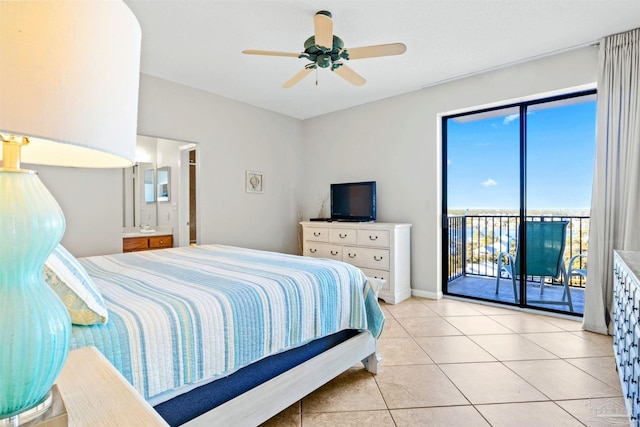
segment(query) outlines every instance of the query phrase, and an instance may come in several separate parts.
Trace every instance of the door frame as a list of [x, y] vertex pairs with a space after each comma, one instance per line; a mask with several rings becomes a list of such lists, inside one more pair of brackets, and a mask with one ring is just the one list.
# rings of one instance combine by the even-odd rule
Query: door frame
[[524, 262], [519, 275], [519, 285], [520, 299], [519, 303], [493, 300], [472, 296], [449, 293], [448, 288], [449, 266], [449, 229], [447, 195], [447, 174], [448, 170], [447, 153], [447, 119], [514, 108], [519, 108], [520, 119], [519, 124], [519, 157], [520, 161], [519, 180], [519, 223], [524, 225], [518, 228], [518, 238], [521, 245], [521, 259], [526, 259], [526, 217], [527, 211], [526, 192], [527, 162], [526, 164], [527, 146], [526, 142], [527, 136], [526, 130], [527, 122], [527, 107], [567, 99], [591, 95], [597, 95], [597, 90], [594, 85], [587, 85], [570, 91], [537, 97], [531, 97], [525, 100], [512, 101], [481, 108], [467, 109], [440, 115], [441, 158], [441, 222], [441, 287], [443, 294], [474, 300], [484, 301], [509, 306], [568, 314], [564, 311], [527, 304], [526, 273], [526, 262]]

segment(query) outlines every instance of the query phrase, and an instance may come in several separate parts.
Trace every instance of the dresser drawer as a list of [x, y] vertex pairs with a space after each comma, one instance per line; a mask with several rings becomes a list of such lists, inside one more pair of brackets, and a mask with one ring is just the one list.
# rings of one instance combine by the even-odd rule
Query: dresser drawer
[[304, 228], [303, 235], [303, 239], [306, 241], [325, 242], [329, 242], [329, 230], [325, 228], [315, 228], [309, 227], [311, 228]]
[[123, 238], [123, 252], [130, 252], [144, 250], [148, 250], [148, 238], [144, 237], [133, 237], [129, 238]]
[[341, 246], [322, 243], [307, 242], [307, 243], [304, 255], [306, 256], [318, 258], [327, 258], [342, 261], [343, 255], [343, 249]]
[[390, 245], [390, 234], [388, 230], [359, 229], [357, 239], [357, 244], [361, 246], [366, 246], [381, 247], [388, 248]]
[[379, 270], [366, 268], [362, 268], [363, 273], [368, 277], [380, 279], [385, 280], [382, 290], [389, 290], [390, 286], [390, 275], [389, 271]]
[[168, 235], [163, 236], [159, 236], [149, 237], [149, 248], [153, 249], [168, 248], [174, 247], [173, 246], [172, 236]]
[[354, 229], [329, 229], [329, 240], [331, 243], [344, 244], [351, 244], [355, 245], [357, 242], [357, 231]]
[[343, 260], [356, 266], [364, 268], [370, 268], [380, 270], [389, 270], [389, 250], [357, 247], [345, 247], [344, 250]]

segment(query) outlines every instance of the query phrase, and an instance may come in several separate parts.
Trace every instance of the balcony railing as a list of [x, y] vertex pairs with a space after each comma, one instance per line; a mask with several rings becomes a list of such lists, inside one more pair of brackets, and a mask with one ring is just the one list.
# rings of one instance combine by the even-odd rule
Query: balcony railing
[[[519, 216], [511, 215], [453, 215], [448, 217], [448, 234], [449, 248], [448, 281], [467, 275], [490, 277], [496, 277], [498, 255], [502, 252], [509, 252], [515, 256], [518, 228], [520, 222]], [[564, 258], [565, 266], [572, 257], [577, 254], [587, 255], [589, 226], [590, 216], [531, 215], [526, 217], [527, 221], [568, 221]], [[572, 276], [570, 286], [585, 287], [584, 279], [579, 276]], [[575, 261], [574, 267], [581, 263], [580, 267], [585, 269], [584, 258], [580, 258]], [[565, 278], [556, 278], [553, 283], [562, 283]], [[529, 281], [539, 281], [540, 278], [528, 276]]]

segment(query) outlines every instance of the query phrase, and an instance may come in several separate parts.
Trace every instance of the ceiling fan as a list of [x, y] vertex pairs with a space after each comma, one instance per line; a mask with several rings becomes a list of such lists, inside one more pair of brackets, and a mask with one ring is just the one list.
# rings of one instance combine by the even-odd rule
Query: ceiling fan
[[338, 75], [354, 85], [360, 86], [365, 84], [366, 80], [352, 69], [346, 65], [342, 61], [404, 54], [406, 47], [403, 43], [396, 43], [361, 47], [346, 49], [342, 39], [333, 34], [333, 20], [330, 12], [322, 10], [317, 12], [314, 17], [314, 35], [308, 38], [304, 44], [304, 51], [300, 53], [293, 53], [257, 50], [244, 50], [243, 54], [304, 58], [312, 62], [283, 84], [282, 88], [290, 88], [296, 84], [315, 69], [319, 68], [329, 68]]

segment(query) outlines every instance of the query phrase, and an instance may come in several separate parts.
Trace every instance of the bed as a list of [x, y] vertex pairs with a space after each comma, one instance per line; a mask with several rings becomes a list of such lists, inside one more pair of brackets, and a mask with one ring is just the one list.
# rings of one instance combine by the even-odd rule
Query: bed
[[100, 293], [108, 310], [107, 324], [73, 325], [72, 348], [96, 346], [171, 425], [256, 425], [273, 416], [360, 361], [372, 372], [377, 373], [378, 361], [376, 341], [384, 325], [384, 317], [377, 301], [378, 281], [366, 278], [360, 270], [346, 263], [219, 245], [198, 246], [83, 258], [78, 260]]

